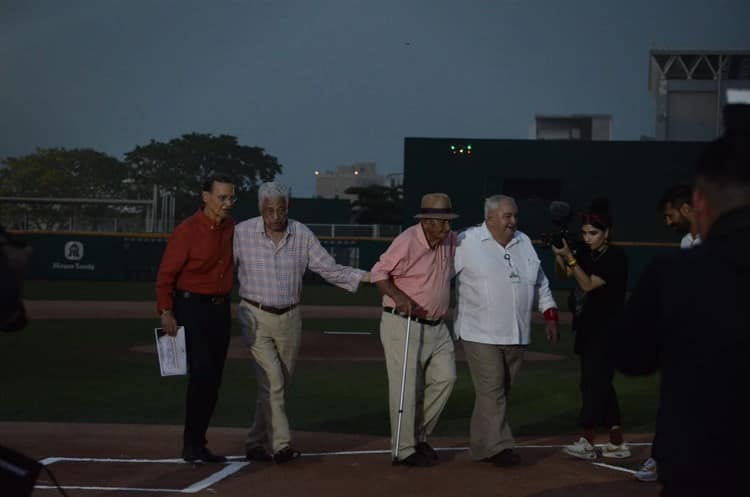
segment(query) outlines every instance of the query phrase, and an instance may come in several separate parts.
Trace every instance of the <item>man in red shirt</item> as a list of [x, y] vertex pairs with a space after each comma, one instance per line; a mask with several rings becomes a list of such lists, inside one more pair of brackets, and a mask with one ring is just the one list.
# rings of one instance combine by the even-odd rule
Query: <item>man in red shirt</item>
[[156, 281], [157, 309], [161, 316], [161, 325], [165, 333], [175, 336], [179, 325], [185, 328], [189, 378], [188, 382], [182, 456], [185, 461], [225, 462], [227, 458], [212, 453], [206, 446], [206, 433], [216, 404], [229, 342], [231, 325], [230, 294], [233, 282], [233, 263], [232, 246], [235, 222], [229, 215], [236, 198], [233, 180], [227, 176], [217, 174], [204, 182], [201, 195], [203, 206], [192, 216], [178, 225], [170, 237], [161, 262]]

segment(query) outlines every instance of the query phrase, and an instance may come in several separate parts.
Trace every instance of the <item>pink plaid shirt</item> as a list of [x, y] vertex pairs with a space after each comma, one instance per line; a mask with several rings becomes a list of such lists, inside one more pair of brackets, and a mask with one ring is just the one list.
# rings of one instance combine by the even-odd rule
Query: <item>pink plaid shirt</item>
[[258, 302], [264, 306], [283, 307], [300, 303], [304, 273], [307, 268], [320, 275], [328, 282], [352, 292], [356, 291], [365, 271], [336, 264], [335, 260], [325, 249], [314, 234], [303, 224], [291, 219], [288, 220], [285, 236], [277, 246], [265, 233], [262, 217], [254, 217], [236, 225], [233, 244], [235, 265], [237, 269], [240, 284], [239, 295], [244, 298]]

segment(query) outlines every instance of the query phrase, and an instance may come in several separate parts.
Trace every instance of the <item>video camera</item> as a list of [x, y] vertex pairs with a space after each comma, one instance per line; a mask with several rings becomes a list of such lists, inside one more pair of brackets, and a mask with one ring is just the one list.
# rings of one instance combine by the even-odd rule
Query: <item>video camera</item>
[[553, 223], [559, 227], [558, 231], [551, 233], [543, 233], [539, 236], [542, 242], [542, 248], [548, 249], [553, 246], [557, 248], [562, 248], [563, 244], [562, 240], [566, 240], [571, 246], [571, 238], [569, 234], [569, 224], [573, 217], [573, 213], [568, 203], [561, 201], [551, 201], [549, 209]]

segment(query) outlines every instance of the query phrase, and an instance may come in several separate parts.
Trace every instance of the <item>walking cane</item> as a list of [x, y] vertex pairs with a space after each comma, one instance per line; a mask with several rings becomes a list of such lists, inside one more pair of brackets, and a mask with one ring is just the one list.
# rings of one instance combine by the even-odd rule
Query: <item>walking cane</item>
[[403, 410], [407, 364], [411, 322], [411, 318], [410, 314], [407, 314], [406, 319], [407, 319], [406, 332], [403, 361], [403, 367], [398, 417], [396, 439], [395, 448], [393, 456], [393, 460], [394, 462], [398, 461], [400, 438]]

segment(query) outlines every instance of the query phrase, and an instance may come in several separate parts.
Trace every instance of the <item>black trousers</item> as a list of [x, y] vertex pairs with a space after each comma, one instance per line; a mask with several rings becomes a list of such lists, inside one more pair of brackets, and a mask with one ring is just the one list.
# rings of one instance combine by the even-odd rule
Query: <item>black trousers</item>
[[218, 393], [221, 382], [230, 338], [231, 324], [230, 304], [228, 300], [221, 304], [188, 300], [175, 296], [174, 303], [174, 311], [178, 324], [185, 327], [188, 365], [188, 382], [185, 409], [185, 420], [183, 442], [185, 446], [200, 447], [207, 445], [206, 433], [218, 399]]
[[580, 360], [580, 389], [582, 396], [582, 405], [579, 417], [579, 426], [586, 430], [591, 430], [601, 426], [607, 429], [621, 424], [620, 411], [616, 392], [613, 386], [614, 366], [606, 344], [587, 343], [581, 345], [578, 349]]

